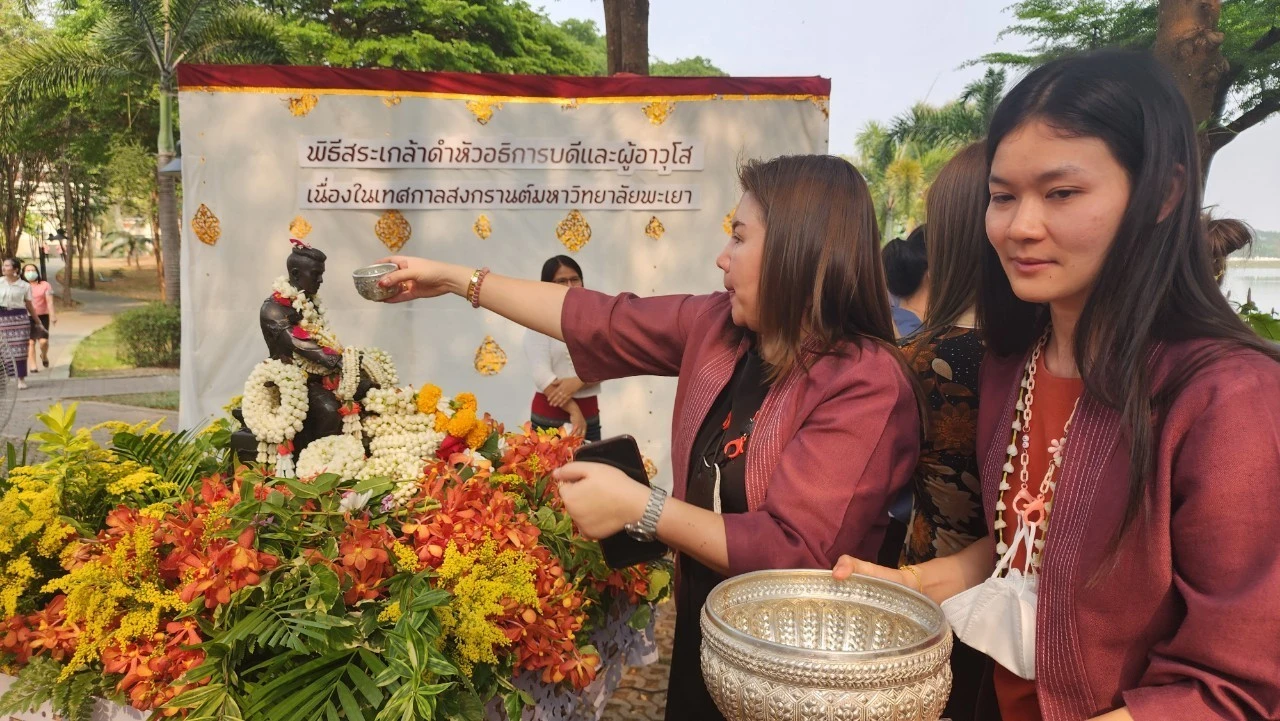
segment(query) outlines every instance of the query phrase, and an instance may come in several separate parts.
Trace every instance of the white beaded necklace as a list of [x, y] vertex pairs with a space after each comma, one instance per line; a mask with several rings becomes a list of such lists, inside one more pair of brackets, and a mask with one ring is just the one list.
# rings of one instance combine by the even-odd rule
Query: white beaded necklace
[[1025, 574], [1039, 571], [1052, 499], [1045, 500], [1055, 489], [1054, 475], [1062, 464], [1069, 430], [1079, 403], [1079, 397], [1075, 402], [1064, 428], [1062, 437], [1050, 442], [1048, 451], [1052, 457], [1036, 495], [1031, 494], [1029, 488], [1029, 458], [1030, 436], [1037, 368], [1052, 329], [1047, 327], [1035, 347], [1025, 369], [1011, 432], [1011, 442], [1007, 449], [1007, 459], [1002, 469], [996, 518], [993, 525], [998, 539], [1006, 525], [1001, 513], [1007, 509], [1003, 499], [1006, 491], [1010, 490], [1009, 477], [1015, 470], [1013, 462], [1016, 457], [1020, 465], [1019, 476], [1020, 488], [1012, 503], [1017, 516], [1017, 527], [1012, 545], [999, 540], [996, 549], [1000, 556], [1012, 556], [1020, 544], [1027, 548]]

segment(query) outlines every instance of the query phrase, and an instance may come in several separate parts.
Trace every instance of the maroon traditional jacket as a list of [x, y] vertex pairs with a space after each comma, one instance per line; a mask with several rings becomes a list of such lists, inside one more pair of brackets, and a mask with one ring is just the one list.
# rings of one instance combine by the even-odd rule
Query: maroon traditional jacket
[[[889, 499], [907, 483], [919, 450], [919, 422], [914, 393], [893, 349], [868, 341], [858, 347], [848, 343], [843, 356], [816, 357], [807, 373], [797, 369], [773, 384], [760, 410], [747, 457], [746, 480], [749, 513], [724, 515], [731, 574], [775, 568], [830, 568], [841, 553], [873, 558], [884, 536]], [[588, 383], [641, 374], [679, 377], [672, 421], [673, 496], [684, 498], [693, 438], [749, 345], [743, 329], [732, 325], [729, 294], [640, 298], [627, 294], [612, 297], [575, 287], [566, 297], [562, 317], [563, 334], [579, 377]]]
[[[1146, 495], [1150, 517], [1130, 527], [1109, 570], [1108, 546], [1122, 520], [1128, 491], [1128, 445], [1117, 413], [1086, 394], [1078, 407], [1056, 491], [1045, 548], [1037, 613], [1036, 661], [1038, 698], [1045, 721], [1082, 720], [1125, 705], [1135, 720], [1280, 719], [1280, 398], [1280, 364], [1253, 351], [1234, 351], [1197, 373], [1157, 422], [1155, 477]], [[1024, 359], [989, 356], [983, 364], [978, 439], [985, 461], [982, 474], [985, 509], [990, 530]], [[1158, 384], [1205, 342], [1169, 344], [1154, 356], [1153, 377]]]

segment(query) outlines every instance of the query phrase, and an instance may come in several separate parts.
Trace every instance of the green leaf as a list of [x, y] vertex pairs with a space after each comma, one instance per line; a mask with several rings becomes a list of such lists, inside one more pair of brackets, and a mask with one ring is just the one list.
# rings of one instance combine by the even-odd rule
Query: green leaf
[[646, 597], [648, 601], [655, 601], [669, 587], [671, 580], [671, 572], [667, 568], [659, 566], [651, 569], [649, 573], [649, 592]]
[[628, 624], [632, 629], [644, 631], [649, 625], [652, 618], [652, 607], [647, 604], [642, 604], [637, 607], [628, 620]]
[[504, 707], [508, 721], [520, 721], [525, 707], [524, 701], [519, 692], [507, 693], [504, 703]]
[[335, 688], [339, 700], [348, 721], [363, 721], [364, 717], [359, 704], [347, 686], [338, 683]]
[[[358, 689], [368, 702], [369, 706], [376, 708], [380, 705], [383, 699], [384, 695], [367, 673], [358, 666], [353, 665], [348, 668], [348, 675]], [[364, 659], [364, 654], [360, 654], [363, 661]]]

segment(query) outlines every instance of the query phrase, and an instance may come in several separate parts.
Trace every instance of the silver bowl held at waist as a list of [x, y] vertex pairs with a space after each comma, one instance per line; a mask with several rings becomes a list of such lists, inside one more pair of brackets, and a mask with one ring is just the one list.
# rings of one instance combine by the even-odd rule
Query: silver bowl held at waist
[[399, 288], [395, 287], [385, 288], [378, 285], [378, 281], [388, 274], [396, 270], [398, 266], [391, 263], [381, 263], [360, 268], [352, 273], [357, 292], [364, 298], [374, 301], [381, 301], [393, 297], [399, 293]]
[[703, 675], [712, 697], [728, 721], [763, 721], [782, 718], [791, 721], [852, 721], [872, 718], [885, 721], [937, 721], [946, 705], [951, 683], [949, 660], [953, 636], [940, 608], [927, 598], [898, 584], [859, 575], [837, 582], [828, 571], [759, 571], [728, 579], [711, 591], [701, 615]]

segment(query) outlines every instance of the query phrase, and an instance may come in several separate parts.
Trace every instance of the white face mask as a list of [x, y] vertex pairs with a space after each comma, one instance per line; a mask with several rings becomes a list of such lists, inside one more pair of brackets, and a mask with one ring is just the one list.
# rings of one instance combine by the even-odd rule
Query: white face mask
[[35, 282], [39, 277], [38, 273], [34, 271], [30, 271], [24, 274], [25, 279], [30, 282]]

